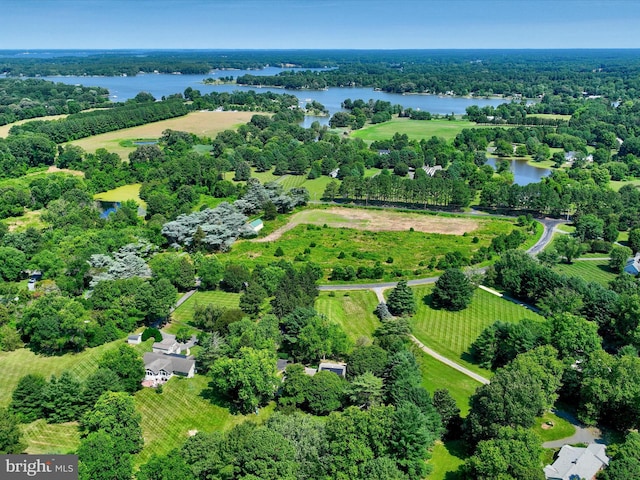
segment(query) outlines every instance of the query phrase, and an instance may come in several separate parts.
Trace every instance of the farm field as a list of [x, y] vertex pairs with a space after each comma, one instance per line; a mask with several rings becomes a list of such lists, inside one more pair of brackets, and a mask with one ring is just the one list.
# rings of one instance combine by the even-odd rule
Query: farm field
[[196, 305], [214, 304], [228, 308], [238, 308], [240, 294], [224, 292], [216, 290], [214, 291], [199, 291], [194, 294], [172, 313], [172, 318], [175, 322], [182, 323], [187, 323], [192, 320]]
[[222, 112], [200, 111], [190, 113], [186, 116], [169, 119], [144, 125], [102, 134], [70, 142], [75, 145], [79, 146], [88, 152], [94, 152], [99, 148], [104, 148], [113, 153], [117, 153], [123, 160], [127, 160], [129, 153], [135, 150], [135, 146], [122, 146], [121, 141], [128, 140], [159, 138], [164, 130], [169, 129], [193, 133], [199, 136], [205, 136], [212, 137], [217, 133], [227, 129], [232, 129], [249, 121], [255, 112]]
[[414, 335], [423, 343], [443, 355], [484, 376], [490, 376], [491, 372], [472, 363], [468, 354], [469, 347], [484, 329], [498, 320], [506, 322], [517, 322], [525, 318], [536, 320], [542, 320], [541, 316], [525, 308], [480, 289], [476, 289], [472, 302], [469, 307], [461, 311], [455, 312], [432, 309], [428, 304], [429, 297], [434, 285], [429, 285], [412, 288], [418, 305], [416, 314], [412, 317], [411, 322]]
[[99, 193], [94, 195], [94, 199], [109, 202], [123, 202], [129, 200], [134, 200], [140, 207], [146, 208], [146, 203], [141, 199], [139, 195], [141, 184], [138, 183], [134, 184], [128, 184], [105, 192]]
[[[456, 251], [468, 256], [479, 247], [489, 245], [493, 237], [501, 233], [509, 233], [513, 227], [511, 221], [492, 219], [445, 216], [360, 209], [333, 208], [329, 209], [308, 209], [294, 215], [285, 226], [274, 231], [264, 237], [236, 242], [230, 252], [225, 255], [225, 260], [240, 262], [249, 265], [271, 263], [279, 259], [312, 261], [323, 267], [326, 280], [334, 266], [373, 266], [380, 261], [386, 272], [386, 278], [392, 278], [393, 270], [403, 270], [405, 275], [424, 276], [434, 273], [425, 267], [421, 268], [419, 264], [427, 265], [433, 257], [439, 258], [449, 251]], [[284, 257], [274, 257], [277, 247], [283, 248]], [[478, 237], [478, 243], [473, 243], [473, 237]], [[447, 232], [448, 234], [425, 232]]]
[[610, 270], [608, 266], [608, 260], [577, 260], [570, 264], [559, 264], [554, 267], [556, 271], [565, 275], [579, 277], [588, 282], [594, 281], [604, 286], [607, 286], [609, 282], [615, 279], [617, 275]]
[[366, 125], [361, 129], [351, 132], [350, 136], [370, 142], [392, 138], [395, 133], [405, 134], [412, 140], [430, 139], [433, 136], [444, 138], [448, 140], [452, 139], [465, 128], [491, 128], [491, 126], [480, 126], [470, 121], [458, 119], [452, 120], [441, 119], [425, 120], [411, 120], [407, 118], [393, 118], [392, 120], [377, 124], [370, 124]]
[[[316, 301], [315, 307], [318, 312], [325, 315], [331, 320], [341, 325], [351, 340], [356, 341], [359, 337], [364, 336], [371, 338], [375, 329], [380, 326], [380, 322], [373, 312], [378, 302], [375, 293], [369, 290], [357, 290], [353, 291], [335, 291], [333, 292], [322, 291]], [[334, 296], [330, 296], [332, 292]]]

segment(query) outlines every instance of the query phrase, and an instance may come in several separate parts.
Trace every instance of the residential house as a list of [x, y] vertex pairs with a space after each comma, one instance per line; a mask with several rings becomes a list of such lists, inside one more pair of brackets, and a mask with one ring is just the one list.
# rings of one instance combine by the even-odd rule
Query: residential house
[[638, 275], [640, 272], [640, 253], [639, 253], [634, 257], [629, 259], [624, 269], [625, 272], [632, 275]]
[[195, 361], [194, 357], [174, 354], [169, 354], [148, 352], [144, 354], [143, 359], [145, 366], [145, 377], [143, 382], [143, 386], [156, 387], [163, 384], [175, 375], [191, 378], [195, 375]]
[[346, 377], [346, 370], [347, 364], [343, 363], [325, 362], [321, 362], [318, 367], [318, 371], [330, 371], [342, 377]]
[[585, 448], [564, 445], [561, 449], [555, 462], [551, 465], [547, 465], [544, 469], [545, 476], [547, 480], [575, 480], [573, 479], [595, 480], [598, 472], [609, 464], [609, 458], [605, 455], [606, 445], [592, 443]]

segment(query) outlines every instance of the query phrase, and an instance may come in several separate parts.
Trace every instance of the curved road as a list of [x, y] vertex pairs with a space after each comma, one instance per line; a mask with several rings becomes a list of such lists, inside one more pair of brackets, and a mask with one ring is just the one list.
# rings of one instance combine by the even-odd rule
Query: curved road
[[586, 444], [595, 443], [603, 443], [601, 436], [601, 432], [598, 428], [592, 427], [586, 427], [572, 415], [565, 411], [554, 409], [553, 413], [559, 417], [568, 421], [576, 428], [576, 432], [572, 435], [559, 440], [544, 442], [543, 444], [543, 448], [559, 448], [566, 444], [573, 444], [582, 443]]

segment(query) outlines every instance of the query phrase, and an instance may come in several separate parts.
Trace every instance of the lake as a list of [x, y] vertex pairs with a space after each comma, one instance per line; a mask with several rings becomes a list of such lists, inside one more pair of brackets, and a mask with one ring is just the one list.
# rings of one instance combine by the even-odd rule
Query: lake
[[[529, 165], [526, 160], [511, 159], [509, 160], [511, 172], [514, 174], [514, 183], [523, 186], [532, 183], [538, 183], [543, 178], [551, 174], [551, 170], [546, 168]], [[491, 165], [494, 169], [496, 168], [497, 158], [488, 158], [486, 164]]]
[[[261, 70], [216, 70], [207, 75], [159, 74], [141, 74], [134, 76], [104, 77], [70, 76], [39, 77], [51, 81], [74, 85], [97, 86], [109, 89], [111, 101], [125, 101], [134, 97], [142, 91], [150, 93], [157, 99], [177, 93], [183, 93], [187, 87], [199, 90], [203, 93], [218, 92], [249, 91], [283, 93], [293, 94], [299, 99], [301, 106], [314, 100], [319, 102], [327, 108], [331, 115], [342, 110], [341, 104], [345, 99], [380, 100], [405, 107], [437, 114], [466, 114], [466, 108], [472, 105], [485, 106], [490, 105], [495, 107], [507, 101], [503, 99], [468, 98], [420, 94], [400, 94], [377, 91], [371, 88], [349, 87], [337, 87], [324, 90], [293, 90], [266, 87], [260, 88], [255, 86], [245, 87], [234, 84], [208, 85], [203, 83], [203, 78], [218, 78], [230, 76], [236, 77], [246, 74], [259, 76], [274, 75], [285, 70], [293, 71], [301, 69], [283, 69], [275, 67], [267, 67]], [[323, 125], [328, 123], [329, 117], [307, 117], [301, 126], [308, 127], [316, 120]], [[322, 69], [302, 69], [318, 71]]]

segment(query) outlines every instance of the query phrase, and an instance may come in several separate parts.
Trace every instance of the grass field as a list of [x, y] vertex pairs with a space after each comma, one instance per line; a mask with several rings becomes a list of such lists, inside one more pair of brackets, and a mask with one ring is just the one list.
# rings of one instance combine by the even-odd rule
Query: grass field
[[392, 120], [374, 125], [370, 124], [366, 125], [361, 129], [351, 132], [351, 136], [362, 139], [369, 142], [392, 138], [395, 133], [406, 134], [410, 139], [414, 140], [428, 139], [434, 136], [441, 137], [447, 139], [452, 139], [465, 128], [492, 128], [489, 126], [478, 126], [473, 122], [458, 119], [454, 120], [437, 119], [429, 120], [411, 120], [407, 118], [393, 118]]
[[[536, 418], [535, 424], [533, 430], [541, 439], [544, 442], [557, 440], [571, 436], [575, 433], [575, 427], [569, 422], [550, 412], [545, 412], [543, 416]], [[546, 428], [542, 428], [543, 424], [547, 424]], [[548, 425], [550, 421], [553, 425]]]
[[427, 480], [462, 480], [462, 475], [457, 471], [464, 462], [467, 457], [464, 444], [461, 440], [443, 442], [439, 441], [434, 445], [432, 452], [432, 456], [428, 463], [433, 468], [431, 473], [427, 476]]
[[35, 210], [33, 211], [28, 211], [23, 215], [15, 217], [9, 217], [2, 220], [8, 227], [10, 231], [19, 231], [27, 229], [29, 226], [40, 230], [44, 228], [46, 224], [41, 219], [42, 210]]
[[621, 181], [610, 181], [609, 185], [613, 190], [618, 191], [619, 191], [622, 186], [627, 185], [632, 185], [636, 187], [636, 188], [640, 188], [640, 179], [635, 179], [637, 180]]
[[45, 420], [41, 419], [31, 423], [22, 425], [22, 430], [25, 442], [27, 443], [26, 453], [33, 454], [67, 454], [75, 452], [80, 442], [80, 434], [77, 422], [73, 422], [61, 424], [47, 424]]
[[99, 193], [94, 195], [94, 199], [110, 202], [123, 202], [129, 200], [133, 200], [137, 202], [139, 206], [146, 208], [146, 204], [139, 195], [141, 184], [128, 184], [105, 192]]
[[331, 320], [341, 325], [351, 340], [356, 341], [361, 335], [371, 339], [374, 331], [380, 324], [380, 322], [373, 312], [378, 303], [375, 293], [369, 290], [358, 290], [356, 291], [338, 291], [332, 292], [334, 296], [325, 291], [321, 292], [316, 301], [315, 307], [318, 312], [324, 314]]
[[164, 385], [162, 393], [158, 394], [155, 389], [145, 388], [135, 394], [136, 409], [142, 414], [142, 428], [145, 445], [141, 453], [136, 456], [135, 464], [145, 463], [152, 454], [165, 454], [181, 445], [188, 438], [190, 430], [192, 434], [196, 431], [208, 432], [226, 430], [248, 418], [259, 423], [271, 413], [274, 407], [273, 403], [262, 409], [257, 417], [253, 414], [247, 416], [230, 414], [228, 409], [209, 400], [208, 387], [209, 379], [205, 376], [198, 375], [190, 379], [174, 377]]
[[21, 120], [8, 124], [0, 126], [0, 137], [6, 138], [9, 134], [9, 130], [14, 126], [23, 124], [27, 122], [34, 121], [43, 121], [56, 120], [66, 118], [69, 114], [63, 114], [59, 115], [53, 115], [29, 119]]
[[414, 335], [424, 344], [445, 356], [484, 376], [490, 376], [491, 372], [470, 362], [468, 351], [471, 344], [486, 327], [498, 320], [506, 322], [517, 322], [524, 318], [543, 319], [539, 315], [510, 301], [504, 300], [481, 289], [476, 289], [472, 302], [466, 309], [456, 312], [432, 309], [428, 304], [433, 285], [412, 288], [418, 305], [418, 309], [411, 322]]
[[558, 119], [567, 120], [567, 121], [571, 119], [571, 115], [557, 114], [528, 114], [527, 117], [533, 117], [549, 119]]
[[[427, 215], [360, 209], [339, 209], [339, 214], [327, 209], [310, 209], [302, 212], [302, 221], [288, 224], [283, 231], [264, 230], [271, 232], [268, 236], [253, 240], [237, 241], [225, 258], [252, 266], [257, 263], [266, 264], [279, 260], [273, 255], [279, 246], [285, 254], [283, 258], [288, 261], [307, 260], [322, 265], [326, 279], [335, 266], [373, 266], [379, 261], [385, 269], [387, 278], [395, 278], [393, 270], [402, 270], [405, 276], [425, 276], [434, 273], [425, 267], [433, 257], [439, 258], [449, 251], [456, 251], [469, 256], [479, 247], [489, 245], [493, 237], [501, 233], [509, 233], [513, 227], [512, 222], [493, 219]], [[440, 233], [426, 233], [417, 230], [446, 231], [458, 235], [447, 235]], [[400, 225], [403, 231], [370, 231], [385, 229], [398, 229]], [[478, 237], [478, 243], [473, 243], [473, 237]], [[337, 258], [344, 251], [344, 259]], [[469, 236], [462, 236], [462, 232], [468, 232]]]
[[609, 282], [616, 278], [617, 275], [609, 269], [607, 260], [579, 260], [574, 262], [571, 264], [558, 264], [554, 269], [560, 273], [571, 276], [579, 277], [587, 281], [594, 281], [604, 286], [607, 286]]
[[193, 315], [196, 305], [214, 304], [228, 308], [238, 308], [240, 294], [230, 293], [219, 291], [198, 291], [173, 312], [172, 317], [177, 322], [187, 323], [193, 319]]
[[71, 142], [72, 144], [80, 146], [86, 151], [91, 153], [100, 148], [104, 148], [113, 153], [117, 153], [124, 160], [128, 160], [128, 154], [135, 150], [135, 146], [123, 146], [122, 141], [140, 139], [158, 139], [164, 130], [169, 129], [193, 133], [199, 136], [205, 136], [212, 137], [223, 130], [236, 128], [240, 125], [247, 123], [255, 112], [217, 112], [201, 111], [190, 113], [185, 116], [102, 134]]

